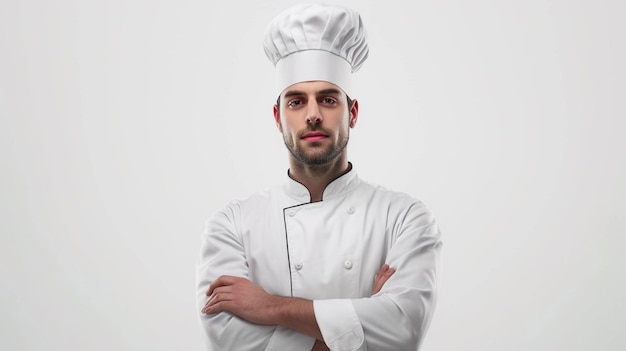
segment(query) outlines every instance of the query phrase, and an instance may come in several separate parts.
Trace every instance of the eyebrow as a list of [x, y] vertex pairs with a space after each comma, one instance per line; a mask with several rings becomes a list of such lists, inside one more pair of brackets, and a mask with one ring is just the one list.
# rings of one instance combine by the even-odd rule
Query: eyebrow
[[[325, 89], [320, 91], [315, 94], [317, 95], [341, 94], [339, 93], [341, 93], [338, 89], [332, 88], [328, 88], [330, 89]], [[304, 92], [296, 90], [290, 90], [292, 91], [287, 91], [284, 96], [285, 98], [293, 96], [298, 96], [307, 95]]]

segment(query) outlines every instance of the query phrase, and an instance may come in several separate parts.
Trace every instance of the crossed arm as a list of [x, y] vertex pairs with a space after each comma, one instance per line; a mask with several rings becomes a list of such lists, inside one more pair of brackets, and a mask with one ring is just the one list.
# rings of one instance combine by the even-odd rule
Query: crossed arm
[[[281, 326], [285, 327], [310, 336], [317, 339], [311, 351], [322, 350], [329, 350], [325, 344], [314, 314], [313, 301], [299, 298], [276, 296], [268, 294], [262, 287], [244, 278], [229, 276], [221, 276], [211, 284], [206, 293], [210, 298], [202, 309], [202, 313], [213, 314], [226, 311], [255, 324]], [[375, 278], [372, 295], [378, 293], [386, 282], [396, 270], [385, 264], [380, 269]]]
[[[250, 277], [243, 244], [234, 220], [239, 214], [229, 207], [209, 221], [203, 242], [196, 273], [197, 281], [197, 298], [199, 319], [205, 340], [209, 349], [270, 350], [304, 349], [325, 350], [324, 342], [334, 350], [393, 350], [417, 348], [425, 335], [431, 318], [436, 298], [436, 268], [441, 245], [440, 234], [432, 216], [418, 202], [399, 215], [400, 219], [394, 229], [393, 242], [385, 254], [385, 261], [398, 270], [385, 279], [380, 274], [372, 291], [376, 295], [359, 298], [307, 300], [270, 295]], [[274, 286], [272, 294], [282, 291]], [[220, 272], [224, 272], [229, 276], [219, 276]]]

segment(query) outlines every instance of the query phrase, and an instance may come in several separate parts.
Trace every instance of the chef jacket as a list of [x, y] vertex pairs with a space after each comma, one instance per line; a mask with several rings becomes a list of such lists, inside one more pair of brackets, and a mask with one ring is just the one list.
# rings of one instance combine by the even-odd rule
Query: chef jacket
[[[315, 316], [325, 342], [331, 350], [417, 350], [430, 323], [436, 298], [436, 275], [441, 245], [440, 233], [432, 215], [421, 202], [402, 193], [394, 192], [361, 180], [353, 169], [331, 182], [324, 191], [322, 201], [311, 203], [308, 188], [287, 176], [283, 184], [240, 201], [234, 201], [207, 221], [197, 268], [197, 308], [199, 312], [208, 299], [205, 293], [211, 283], [223, 274], [244, 277], [259, 285], [272, 295], [298, 297], [313, 300]], [[282, 326], [263, 326], [250, 323], [228, 312], [213, 314], [199, 314], [201, 328], [208, 350], [311, 350], [315, 339]], [[377, 294], [372, 295], [375, 274], [385, 262], [397, 270]]]

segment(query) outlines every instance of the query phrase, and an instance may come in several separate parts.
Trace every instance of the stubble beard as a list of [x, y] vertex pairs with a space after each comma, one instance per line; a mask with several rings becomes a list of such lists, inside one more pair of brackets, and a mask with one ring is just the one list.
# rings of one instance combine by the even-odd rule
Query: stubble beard
[[[349, 141], [349, 134], [340, 138], [336, 144], [332, 144], [321, 150], [322, 142], [310, 142], [307, 150], [297, 146], [297, 142], [285, 135], [283, 135], [284, 142], [292, 157], [301, 163], [306, 166], [319, 167], [330, 163], [343, 153]], [[299, 136], [297, 140], [301, 140]]]

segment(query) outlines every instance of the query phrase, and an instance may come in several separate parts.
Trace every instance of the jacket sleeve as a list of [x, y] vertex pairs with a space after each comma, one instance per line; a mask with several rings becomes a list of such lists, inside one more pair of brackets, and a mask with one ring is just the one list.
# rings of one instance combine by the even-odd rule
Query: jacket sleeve
[[205, 294], [211, 283], [221, 275], [230, 275], [248, 278], [248, 266], [240, 235], [238, 234], [236, 222], [238, 213], [236, 204], [232, 204], [214, 216], [207, 221], [205, 233], [202, 237], [201, 248], [196, 268], [196, 286], [197, 304], [196, 308], [202, 334], [207, 350], [236, 350], [240, 351], [277, 350], [311, 350], [315, 340], [309, 336], [281, 327], [256, 325], [248, 322], [228, 312], [223, 312], [212, 315], [202, 314], [201, 310], [209, 298]]
[[386, 282], [381, 291], [372, 297], [355, 299], [314, 300], [314, 307], [316, 318], [325, 341], [331, 350], [341, 351], [354, 350], [417, 350], [430, 324], [436, 300], [436, 275], [441, 246], [440, 232], [433, 217], [419, 201], [407, 208], [396, 221], [394, 232], [395, 240], [388, 251], [386, 262], [392, 267], [396, 268], [394, 275]]

